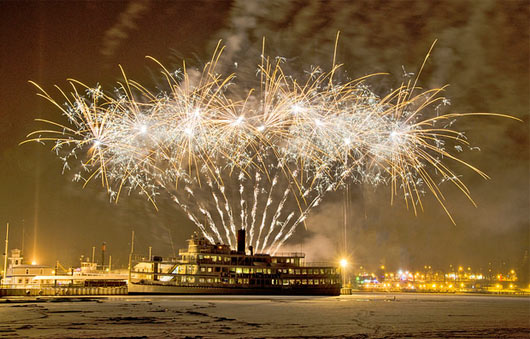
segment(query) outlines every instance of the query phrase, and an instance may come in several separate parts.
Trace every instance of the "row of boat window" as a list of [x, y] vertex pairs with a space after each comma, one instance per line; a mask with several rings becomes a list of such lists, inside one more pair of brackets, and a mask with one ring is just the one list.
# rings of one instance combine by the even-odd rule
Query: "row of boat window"
[[[282, 268], [273, 269], [269, 268], [260, 268], [238, 267], [232, 267], [228, 269], [230, 272], [238, 274], [252, 274], [259, 273], [266, 274], [279, 273], [300, 275], [315, 274], [337, 274], [336, 269], [332, 268], [306, 268], [302, 269]], [[222, 271], [227, 272], [227, 268], [204, 266], [200, 266], [200, 272], [206, 273], [218, 272]]]
[[181, 282], [186, 283], [203, 283], [210, 284], [215, 283], [230, 284], [253, 285], [281, 285], [285, 286], [294, 285], [326, 285], [339, 283], [341, 279], [265, 279], [261, 280], [259, 279], [237, 278], [200, 277], [190, 276], [181, 276]]
[[298, 264], [300, 260], [299, 258], [293, 258], [285, 257], [283, 258], [272, 258], [272, 263], [283, 263], [294, 264]]
[[[225, 261], [223, 262], [229, 262], [231, 261], [231, 257], [227, 256], [223, 256], [207, 255], [199, 255], [196, 257], [200, 260], [207, 259], [205, 260], [210, 260], [214, 262], [220, 261], [219, 262]], [[194, 256], [191, 256], [192, 261], [194, 258], [195, 260]]]

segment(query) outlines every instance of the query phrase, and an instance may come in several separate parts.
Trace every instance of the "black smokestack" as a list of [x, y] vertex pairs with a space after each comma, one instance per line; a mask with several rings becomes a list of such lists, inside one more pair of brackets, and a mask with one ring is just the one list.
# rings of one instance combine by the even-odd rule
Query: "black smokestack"
[[105, 260], [106, 243], [107, 242], [103, 242], [102, 244], [101, 253], [101, 269], [104, 270]]
[[245, 241], [246, 234], [245, 229], [241, 229], [237, 231], [237, 252], [240, 253], [245, 253]]

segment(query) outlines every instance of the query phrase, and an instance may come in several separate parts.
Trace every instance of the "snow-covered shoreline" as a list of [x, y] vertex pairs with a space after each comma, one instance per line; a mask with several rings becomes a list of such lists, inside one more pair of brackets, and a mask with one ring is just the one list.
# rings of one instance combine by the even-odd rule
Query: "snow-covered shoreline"
[[338, 297], [200, 296], [123, 296], [42, 299], [38, 302], [29, 300], [21, 303], [0, 303], [0, 337], [11, 337], [15, 336], [59, 338], [74, 337], [191, 337], [214, 338], [220, 337], [241, 338], [341, 337], [364, 338], [405, 337], [431, 338], [446, 337], [469, 337], [494, 338], [498, 337], [527, 338], [530, 334], [530, 298], [513, 296], [402, 294], [365, 293]]

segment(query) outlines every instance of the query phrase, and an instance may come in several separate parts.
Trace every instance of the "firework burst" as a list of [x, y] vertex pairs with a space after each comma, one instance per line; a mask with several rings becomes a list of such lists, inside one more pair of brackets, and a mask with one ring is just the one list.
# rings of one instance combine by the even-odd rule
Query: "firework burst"
[[244, 227], [249, 231], [249, 243], [259, 252], [275, 253], [305, 219], [311, 209], [318, 205], [326, 193], [350, 183], [389, 184], [392, 200], [399, 194], [413, 210], [422, 209], [422, 194], [431, 192], [454, 222], [444, 204], [445, 199], [436, 181], [450, 181], [472, 201], [468, 189], [449, 165], [449, 160], [466, 165], [486, 179], [485, 173], [459, 159], [444, 146], [449, 139], [456, 144], [456, 149], [469, 146], [466, 140], [446, 122], [467, 114], [453, 114], [429, 116], [428, 112], [448, 102], [439, 94], [444, 88], [419, 91], [411, 80], [382, 98], [374, 94], [364, 82], [367, 77], [344, 83], [336, 82], [335, 75], [341, 68], [334, 63], [329, 73], [314, 67], [306, 78], [300, 81], [286, 74], [282, 68], [283, 58], [267, 58], [263, 53], [258, 67], [259, 87], [251, 90], [239, 100], [233, 99], [234, 75], [217, 74], [216, 67], [223, 48], [219, 44], [202, 72], [188, 72], [186, 65], [172, 73], [159, 64], [169, 90], [154, 94], [122, 73], [125, 80], [111, 94], [70, 79], [71, 89], [68, 93], [58, 88], [66, 104], [60, 103], [38, 85], [39, 95], [51, 102], [67, 117], [69, 125], [43, 120], [50, 128], [30, 133], [26, 141], [52, 141], [54, 150], [64, 162], [64, 169], [79, 168], [73, 179], [84, 184], [97, 179], [107, 190], [111, 199], [117, 202], [124, 190], [143, 193], [156, 207], [156, 196], [162, 191], [170, 194], [175, 202], [210, 241], [235, 244], [237, 228]]

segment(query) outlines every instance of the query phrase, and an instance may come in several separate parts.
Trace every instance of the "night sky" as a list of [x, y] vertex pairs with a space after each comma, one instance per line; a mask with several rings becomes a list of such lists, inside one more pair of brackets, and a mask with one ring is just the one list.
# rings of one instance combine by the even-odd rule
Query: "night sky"
[[[492, 179], [484, 180], [464, 167], [453, 166], [462, 176], [478, 206], [474, 208], [465, 196], [449, 185], [440, 186], [457, 225], [453, 225], [433, 198], [426, 196], [424, 200], [425, 211], [415, 216], [400, 201], [391, 206], [389, 187], [355, 186], [351, 188], [348, 233], [348, 244], [354, 262], [374, 267], [382, 263], [392, 268], [461, 265], [486, 268], [489, 262], [499, 267], [522, 269], [530, 245], [529, 202], [529, 81], [530, 40], [528, 30], [530, 19], [528, 1], [336, 1], [331, 3], [316, 1], [234, 1], [36, 2], [0, 2], [0, 204], [1, 240], [5, 237], [5, 221], [10, 223], [10, 247], [22, 247], [27, 258], [52, 265], [57, 259], [66, 265], [75, 265], [81, 254], [88, 255], [105, 240], [115, 265], [125, 265], [132, 229], [137, 233], [136, 250], [143, 253], [152, 244], [155, 254], [169, 255], [183, 245], [195, 228], [168, 198], [159, 198], [159, 212], [142, 196], [125, 197], [117, 204], [111, 203], [103, 188], [96, 181], [83, 189], [79, 183], [72, 182], [72, 173], [61, 174], [62, 163], [50, 150], [52, 145], [28, 144], [18, 146], [28, 133], [41, 127], [34, 119], [39, 117], [61, 122], [60, 111], [34, 94], [38, 91], [27, 80], [34, 81], [59, 98], [52, 86], [66, 87], [68, 77], [92, 85], [99, 83], [109, 91], [121, 77], [119, 63], [129, 76], [154, 90], [160, 82], [158, 68], [144, 56], [154, 56], [169, 68], [177, 68], [185, 58], [188, 67], [201, 67], [209, 58], [218, 40], [223, 39], [228, 46], [220, 67], [229, 72], [236, 61], [242, 73], [254, 76], [262, 38], [267, 37], [267, 54], [287, 57], [290, 72], [302, 74], [313, 65], [330, 67], [336, 31], [342, 31], [337, 57], [352, 78], [378, 72], [389, 72], [389, 76], [371, 79], [371, 88], [381, 96], [400, 85], [404, 72], [417, 72], [434, 39], [438, 41], [418, 83], [426, 89], [450, 84], [444, 95], [452, 101], [446, 112], [493, 112], [509, 114], [524, 121], [495, 118], [463, 118], [452, 127], [465, 132], [472, 145], [480, 147], [481, 151], [465, 151], [457, 155], [487, 173]], [[285, 249], [303, 249], [312, 260], [330, 260], [336, 257], [342, 226], [342, 193], [336, 193], [310, 215], [305, 230], [302, 225]]]

